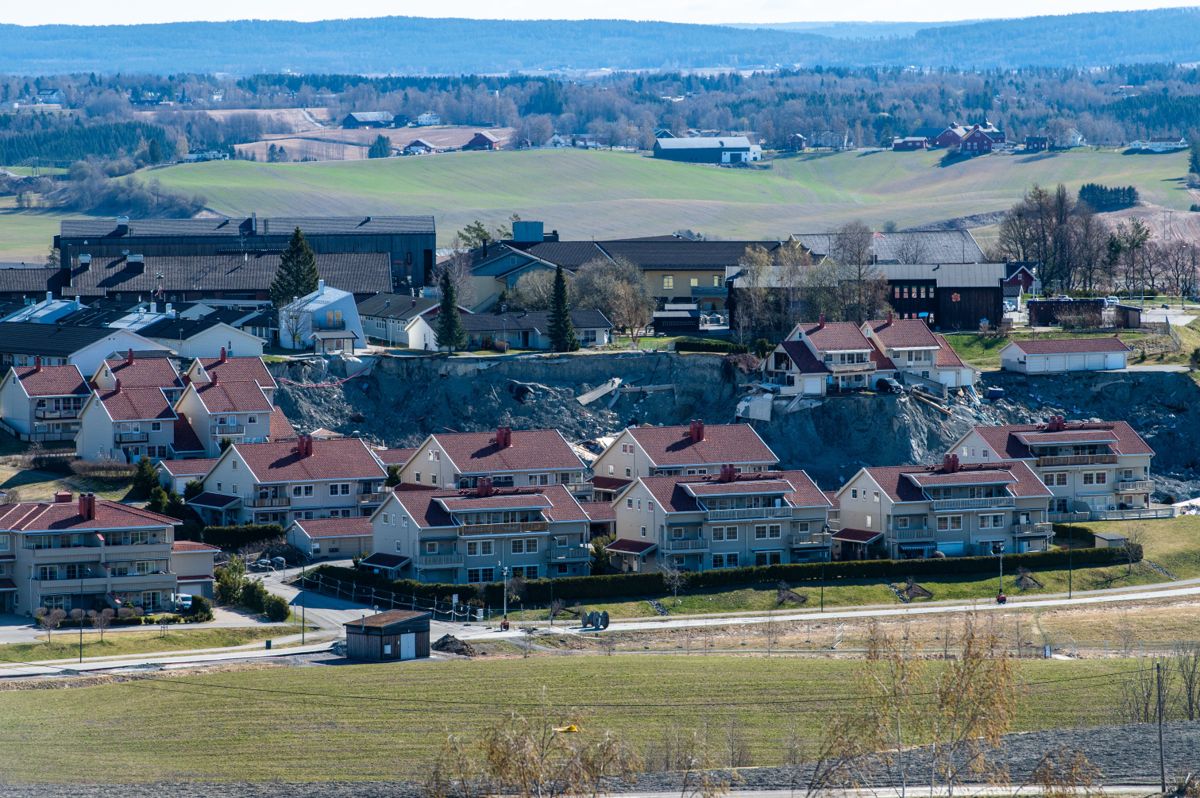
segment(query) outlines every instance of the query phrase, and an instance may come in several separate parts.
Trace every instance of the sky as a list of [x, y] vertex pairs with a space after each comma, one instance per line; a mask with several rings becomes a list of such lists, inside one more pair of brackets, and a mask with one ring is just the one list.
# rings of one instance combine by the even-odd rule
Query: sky
[[[573, 4], [555, 0], [515, 0], [500, 5], [482, 0], [458, 0], [453, 6], [453, 15], [472, 18], [553, 19], [605, 18], [704, 23], [740, 22], [745, 23], [832, 21], [938, 21], [1069, 13], [1191, 6], [1200, 0], [1053, 0], [1009, 0], [1001, 6], [982, 4], [973, 7], [958, 0], [924, 0], [920, 3], [900, 3], [893, 0], [842, 0], [836, 3], [787, 0], [742, 0], [734, 6], [724, 0], [659, 0], [651, 5], [643, 0], [609, 0], [601, 6], [583, 3]], [[305, 21], [328, 19], [336, 8], [324, 0], [207, 0], [201, 3], [165, 3], [160, 0], [122, 0], [113, 3], [96, 0], [58, 0], [42, 3], [0, 1], [0, 23], [28, 25], [45, 24], [78, 24], [95, 25], [204, 20], [261, 19], [287, 19]], [[437, 7], [384, 0], [358, 0], [353, 7], [354, 17], [397, 15], [436, 16]]]

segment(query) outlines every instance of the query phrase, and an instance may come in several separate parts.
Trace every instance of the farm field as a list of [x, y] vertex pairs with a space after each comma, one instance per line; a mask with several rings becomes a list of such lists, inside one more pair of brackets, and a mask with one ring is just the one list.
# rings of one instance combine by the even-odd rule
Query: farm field
[[[130, 782], [187, 780], [324, 781], [421, 778], [448, 733], [472, 738], [484, 724], [511, 710], [537, 714], [544, 703], [553, 722], [577, 718], [584, 733], [610, 729], [641, 754], [693, 732], [712, 734], [720, 751], [730, 733], [744, 737], [753, 764], [780, 764], [790, 737], [812, 744], [833, 705], [854, 695], [851, 678], [857, 664], [842, 660], [715, 656], [619, 655], [519, 658], [336, 667], [246, 669], [203, 675], [179, 675], [52, 690], [0, 691], [0, 715], [6, 718], [5, 745], [0, 750], [0, 769], [7, 782]], [[1015, 726], [1019, 730], [1111, 723], [1123, 680], [1136, 665], [1127, 659], [1073, 662], [1021, 661], [1017, 673], [1022, 684]], [[161, 745], [181, 734], [180, 718], [199, 719], [186, 727], [187, 745]], [[55, 750], [54, 767], [46, 767], [44, 751]]]

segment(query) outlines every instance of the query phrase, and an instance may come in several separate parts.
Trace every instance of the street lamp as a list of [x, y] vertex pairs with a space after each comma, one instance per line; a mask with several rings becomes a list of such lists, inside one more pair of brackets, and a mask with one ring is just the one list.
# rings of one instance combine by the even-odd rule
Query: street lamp
[[507, 621], [507, 582], [509, 574], [509, 568], [506, 566], [501, 566], [503, 582], [503, 596], [502, 598], [503, 602], [502, 619]]
[[998, 556], [999, 560], [999, 570], [998, 593], [997, 595], [998, 599], [1003, 595], [1003, 555], [1005, 550], [1005, 546], [1004, 542], [994, 542], [991, 548], [992, 554]]

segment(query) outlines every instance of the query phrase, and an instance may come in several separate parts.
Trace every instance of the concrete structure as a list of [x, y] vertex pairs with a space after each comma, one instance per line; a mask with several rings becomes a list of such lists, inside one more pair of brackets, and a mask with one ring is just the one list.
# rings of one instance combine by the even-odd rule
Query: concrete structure
[[371, 520], [362, 516], [353, 518], [296, 519], [286, 529], [287, 541], [313, 559], [344, 559], [364, 556], [371, 553], [373, 533]]
[[1012, 341], [1000, 351], [1001, 367], [1005, 370], [1031, 374], [1047, 374], [1079, 371], [1124, 370], [1127, 366], [1127, 359], [1130, 348], [1117, 337], [1097, 338], [1034, 339]]
[[474, 488], [481, 478], [490, 478], [493, 488], [532, 486], [563, 485], [575, 493], [586, 492], [590, 486], [585, 481], [585, 466], [558, 430], [514, 430], [509, 427], [500, 427], [493, 433], [437, 433], [426, 438], [399, 471], [401, 483], [438, 488]]
[[827, 529], [831, 503], [804, 471], [772, 471], [738, 473], [732, 465], [725, 465], [714, 475], [640, 477], [614, 504], [617, 539], [606, 548], [615, 563], [628, 572], [661, 569], [665, 562], [680, 570], [692, 571], [829, 560], [831, 538]]
[[944, 556], [990, 555], [995, 544], [1003, 544], [1007, 553], [1047, 550], [1054, 533], [1048, 517], [1051, 494], [1025, 462], [1004, 460], [978, 464], [962, 464], [956, 455], [947, 455], [941, 465], [927, 466], [870, 467], [862, 469], [835, 493], [839, 506], [839, 532], [851, 529], [883, 534], [883, 547], [890, 558], [932, 557], [938, 551]]
[[6, 429], [18, 439], [37, 442], [74, 440], [79, 427], [79, 414], [92, 391], [75, 365], [43, 366], [39, 357], [33, 366], [11, 367], [0, 382], [0, 421]]
[[999, 460], [1022, 461], [1032, 469], [1052, 493], [1050, 506], [1051, 520], [1060, 521], [1102, 518], [1121, 511], [1147, 509], [1154, 490], [1150, 469], [1154, 451], [1125, 421], [1069, 422], [1059, 415], [1043, 424], [977, 426], [953, 444], [949, 451], [964, 463], [987, 463]]
[[64, 610], [139, 607], [148, 612], [168, 608], [171, 595], [177, 591], [178, 581], [171, 569], [173, 533], [177, 520], [126, 505], [96, 498], [92, 493], [73, 497], [69, 492], [59, 492], [53, 502], [24, 502], [0, 507], [0, 561], [8, 574], [0, 580], [0, 612], [30, 615], [39, 607]]
[[278, 312], [279, 343], [282, 348], [295, 350], [312, 348], [320, 354], [345, 351], [351, 352], [366, 343], [354, 295], [348, 292], [329, 287], [321, 279], [315, 291], [280, 308]]
[[409, 574], [420, 581], [450, 583], [484, 583], [502, 580], [506, 574], [529, 579], [590, 574], [589, 518], [575, 497], [562, 485], [497, 489], [486, 476], [469, 489], [452, 491], [401, 485], [394, 490], [372, 517], [374, 553], [401, 557], [408, 561], [393, 566], [392, 573]]
[[344, 624], [346, 635], [346, 655], [348, 659], [373, 662], [404, 661], [430, 657], [430, 625], [431, 613], [405, 610], [391, 610]]

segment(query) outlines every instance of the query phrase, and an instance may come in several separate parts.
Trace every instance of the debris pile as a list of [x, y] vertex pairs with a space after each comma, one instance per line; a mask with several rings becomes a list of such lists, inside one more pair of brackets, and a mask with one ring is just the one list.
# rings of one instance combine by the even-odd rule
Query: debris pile
[[470, 657], [479, 656], [480, 652], [468, 643], [457, 638], [448, 633], [434, 642], [430, 647], [435, 651], [459, 656]]

